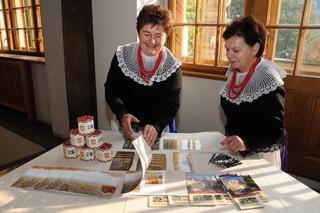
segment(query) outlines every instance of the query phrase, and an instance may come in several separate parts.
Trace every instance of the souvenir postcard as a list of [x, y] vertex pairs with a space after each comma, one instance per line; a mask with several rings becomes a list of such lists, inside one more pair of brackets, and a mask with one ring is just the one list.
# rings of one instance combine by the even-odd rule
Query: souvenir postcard
[[178, 150], [179, 144], [180, 144], [180, 140], [176, 139], [164, 139], [163, 142], [163, 149], [172, 150]]
[[129, 170], [131, 168], [133, 159], [134, 157], [134, 152], [130, 152], [118, 151], [112, 161], [110, 168], [110, 170]]
[[188, 206], [190, 205], [189, 196], [185, 195], [168, 195], [168, 199], [169, 205], [176, 206]]
[[264, 207], [263, 203], [256, 197], [258, 196], [246, 196], [244, 197], [240, 197], [234, 198], [235, 203], [238, 205], [241, 210], [247, 209], [260, 208]]
[[150, 196], [148, 197], [148, 201], [149, 207], [164, 207], [168, 206], [168, 196], [164, 195], [160, 196]]
[[144, 180], [145, 185], [146, 184], [162, 184], [163, 182], [163, 176], [162, 172], [146, 172]]
[[166, 170], [167, 166], [166, 155], [164, 154], [152, 154], [152, 159], [148, 168], [148, 170], [152, 171], [161, 170]]
[[173, 164], [175, 171], [191, 172], [195, 171], [194, 170], [192, 162], [192, 157], [191, 152], [173, 152]]
[[[166, 156], [165, 154], [152, 154], [152, 159], [148, 168], [148, 171], [154, 171], [165, 170], [167, 169], [167, 165]], [[137, 164], [136, 171], [142, 170], [140, 159]]]
[[201, 145], [200, 140], [188, 139], [181, 139], [183, 140], [177, 139], [164, 139], [163, 142], [163, 149], [172, 150], [193, 150], [197, 151], [201, 150]]
[[143, 177], [142, 181], [140, 183], [139, 189], [135, 190], [130, 192], [130, 194], [135, 195], [166, 195], [165, 182], [164, 184], [165, 176], [164, 171], [147, 171]]
[[190, 205], [195, 206], [213, 206], [217, 204], [214, 201], [213, 195], [211, 194], [189, 194], [190, 204]]
[[[122, 149], [135, 149], [134, 145], [132, 143], [133, 140], [129, 139], [125, 139], [124, 143], [122, 147]], [[159, 150], [159, 140], [156, 140], [151, 146], [151, 150]]]

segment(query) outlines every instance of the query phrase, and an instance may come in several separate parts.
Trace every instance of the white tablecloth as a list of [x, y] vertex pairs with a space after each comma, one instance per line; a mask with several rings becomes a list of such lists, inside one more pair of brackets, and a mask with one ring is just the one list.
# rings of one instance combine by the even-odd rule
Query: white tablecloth
[[[59, 212], [63, 213], [72, 212], [78, 213], [85, 212], [99, 213], [104, 212], [179, 212], [186, 213], [186, 211], [193, 212], [237, 212], [240, 210], [234, 205], [207, 207], [174, 207], [154, 208], [148, 207], [147, 196], [130, 196], [124, 195], [117, 199], [109, 200], [99, 197], [78, 195], [56, 192], [29, 190], [24, 190], [19, 188], [9, 187], [18, 179], [30, 168], [35, 165], [74, 167], [85, 168], [105, 171], [109, 169], [110, 162], [103, 163], [96, 160], [92, 161], [83, 161], [79, 159], [65, 159], [63, 156], [63, 149], [61, 145], [5, 175], [0, 178], [0, 212], [37, 212], [41, 213], [50, 212]], [[219, 143], [224, 136], [218, 132], [204, 132], [202, 133], [189, 133], [165, 134], [161, 139], [167, 138], [188, 139], [200, 140], [202, 145], [199, 153], [193, 152], [193, 161], [195, 165], [195, 172], [209, 172], [213, 173], [222, 172], [227, 172], [239, 174], [249, 174], [266, 194], [269, 200], [262, 209], [246, 210], [250, 212], [301, 212], [306, 213], [319, 212], [320, 206], [320, 198], [319, 194], [287, 174], [272, 166], [263, 159], [245, 159], [241, 165], [227, 169], [220, 170], [207, 163], [213, 152], [220, 151]], [[124, 140], [119, 132], [104, 131], [103, 135], [104, 139], [113, 144], [114, 153], [122, 147]], [[168, 153], [167, 158], [167, 163], [171, 160]], [[163, 152], [163, 149], [155, 152]], [[168, 170], [173, 170], [173, 168], [168, 168]]]

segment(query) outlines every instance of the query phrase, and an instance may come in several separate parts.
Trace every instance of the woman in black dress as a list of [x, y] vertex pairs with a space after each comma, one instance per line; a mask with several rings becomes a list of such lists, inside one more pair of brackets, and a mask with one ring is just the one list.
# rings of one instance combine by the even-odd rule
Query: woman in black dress
[[[238, 152], [244, 156], [251, 154], [256, 153], [277, 167], [286, 170], [287, 160], [287, 146], [286, 133], [284, 125], [284, 113], [285, 91], [283, 79], [286, 75], [285, 71], [270, 61], [262, 58], [264, 50], [266, 35], [265, 27], [253, 17], [249, 16], [245, 16], [235, 20], [228, 26], [223, 34], [225, 41], [226, 55], [231, 65], [226, 73], [227, 79], [226, 83], [220, 92], [221, 100], [221, 105], [226, 116], [225, 135], [228, 137], [221, 143], [232, 152], [236, 153]], [[279, 154], [282, 150], [282, 155]]]

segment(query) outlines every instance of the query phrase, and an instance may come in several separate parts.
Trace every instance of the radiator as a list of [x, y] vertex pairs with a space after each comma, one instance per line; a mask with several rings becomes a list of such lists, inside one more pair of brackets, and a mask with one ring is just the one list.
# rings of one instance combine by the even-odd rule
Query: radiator
[[0, 104], [7, 107], [26, 113], [28, 121], [31, 122], [35, 119], [35, 109], [33, 88], [32, 75], [29, 62], [13, 60], [5, 59], [0, 59]]

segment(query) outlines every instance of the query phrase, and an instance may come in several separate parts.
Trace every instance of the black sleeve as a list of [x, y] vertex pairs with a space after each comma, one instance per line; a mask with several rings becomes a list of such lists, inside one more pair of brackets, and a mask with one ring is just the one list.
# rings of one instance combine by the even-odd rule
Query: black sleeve
[[276, 88], [276, 90], [269, 93], [265, 95], [261, 96], [257, 106], [260, 111], [259, 126], [256, 130], [258, 131], [247, 134], [247, 137], [243, 139], [246, 143], [248, 151], [253, 151], [258, 148], [262, 149], [268, 147], [269, 147], [273, 144], [280, 144], [285, 141], [286, 133], [284, 126], [284, 121], [285, 99], [285, 90], [283, 86]]
[[180, 67], [166, 80], [165, 81], [165, 85], [166, 85], [163, 92], [161, 104], [162, 105], [161, 110], [157, 113], [155, 121], [153, 124], [157, 130], [160, 135], [164, 128], [172, 122], [178, 111], [180, 104], [180, 96], [182, 85], [182, 74], [181, 67]]
[[105, 99], [113, 113], [114, 113], [119, 121], [120, 122], [122, 116], [127, 113], [127, 110], [124, 104], [122, 97], [121, 87], [120, 85], [122, 77], [122, 73], [118, 64], [116, 53], [113, 58], [111, 63], [106, 81], [104, 85], [105, 87]]

